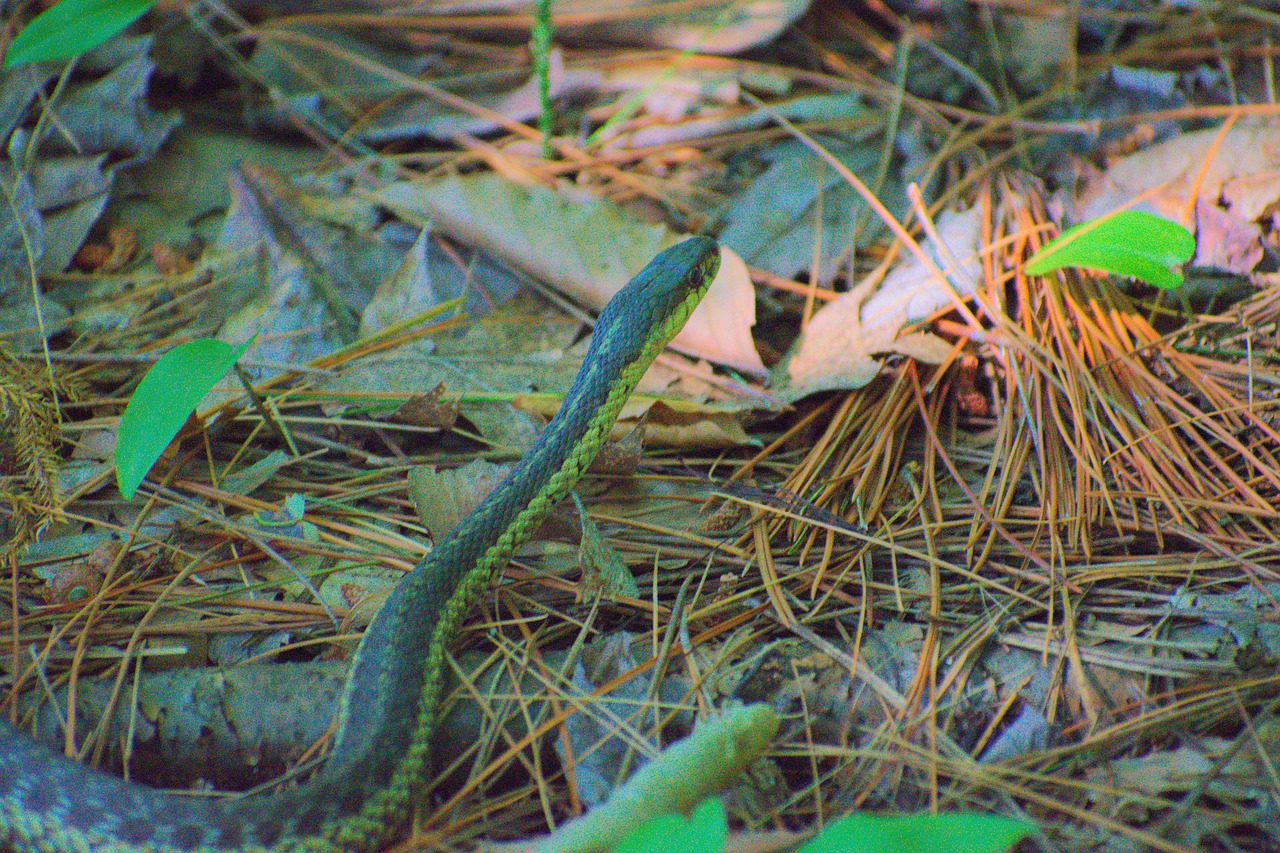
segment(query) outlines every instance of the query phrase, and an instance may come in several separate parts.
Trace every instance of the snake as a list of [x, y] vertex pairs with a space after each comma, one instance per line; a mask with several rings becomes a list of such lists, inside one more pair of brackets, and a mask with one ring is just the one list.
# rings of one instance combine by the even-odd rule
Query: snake
[[370, 623], [355, 650], [339, 707], [333, 746], [323, 768], [306, 783], [268, 793], [238, 797], [195, 797], [134, 784], [61, 756], [0, 719], [0, 849], [26, 853], [231, 853], [372, 851], [401, 837], [425, 791], [442, 697], [447, 650], [473, 607], [520, 544], [527, 541], [551, 507], [572, 490], [606, 439], [622, 407], [652, 361], [682, 327], [716, 276], [721, 259], [716, 241], [697, 235], [662, 250], [610, 300], [599, 316], [587, 354], [556, 415], [508, 475], [479, 505], [453, 527], [398, 584]]

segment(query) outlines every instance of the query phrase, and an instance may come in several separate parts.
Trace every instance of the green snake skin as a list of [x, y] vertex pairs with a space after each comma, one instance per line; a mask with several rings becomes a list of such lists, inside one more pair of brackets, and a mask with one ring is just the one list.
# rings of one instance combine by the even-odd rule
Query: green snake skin
[[298, 787], [260, 796], [210, 798], [185, 796], [135, 785], [64, 759], [0, 721], [0, 849], [20, 853], [251, 853], [255, 851], [364, 851], [377, 849], [402, 835], [424, 782], [441, 696], [445, 650], [475, 602], [553, 504], [571, 490], [599, 450], [626, 399], [656, 355], [681, 328], [720, 267], [718, 249], [711, 239], [696, 237], [664, 250], [618, 293], [602, 313], [586, 359], [555, 418], [509, 476], [402, 580], [367, 630], [355, 654], [339, 713], [338, 730], [331, 756], [315, 779]]

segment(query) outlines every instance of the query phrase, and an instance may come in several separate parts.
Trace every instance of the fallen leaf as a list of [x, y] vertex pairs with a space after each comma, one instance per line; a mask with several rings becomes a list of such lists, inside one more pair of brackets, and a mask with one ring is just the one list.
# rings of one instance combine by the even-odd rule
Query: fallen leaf
[[130, 226], [114, 225], [108, 229], [106, 243], [85, 244], [76, 254], [73, 262], [78, 269], [87, 272], [111, 273], [120, 271], [132, 260], [137, 251], [138, 241], [137, 233]]
[[[651, 445], [680, 448], [719, 448], [745, 445], [750, 439], [738, 420], [735, 405], [704, 404], [676, 399], [657, 399], [633, 396], [624, 406], [611, 433], [612, 438], [623, 439], [643, 418], [645, 429], [645, 441]], [[518, 396], [512, 401], [517, 409], [549, 419], [559, 407], [562, 399], [557, 395], [531, 394]]]
[[[555, 287], [576, 301], [598, 310], [661, 249], [678, 241], [680, 236], [662, 227], [640, 222], [607, 200], [580, 192], [575, 196], [539, 187], [520, 186], [491, 173], [463, 177], [451, 176], [433, 183], [399, 182], [374, 193], [372, 197], [408, 221], [423, 227], [427, 224], [487, 252]], [[754, 291], [742, 260], [722, 248], [721, 270], [706, 297], [672, 344], [673, 349], [756, 375], [766, 372], [750, 336], [754, 319]]]
[[151, 248], [151, 261], [162, 275], [174, 277], [188, 273], [194, 268], [194, 262], [181, 247], [161, 241], [153, 241]]
[[[1209, 265], [1237, 272], [1251, 271], [1250, 259], [1261, 254], [1261, 247], [1250, 244], [1250, 225], [1280, 201], [1280, 126], [1273, 122], [1242, 121], [1225, 131], [1211, 129], [1183, 134], [1119, 160], [1082, 187], [1075, 202], [1072, 218], [1078, 222], [1096, 218], [1133, 202], [1139, 195], [1144, 198], [1139, 206], [1191, 229], [1207, 224], [1211, 230], [1197, 236], [1199, 264], [1202, 257]], [[1212, 244], [1226, 232], [1231, 246], [1223, 253]], [[1218, 211], [1210, 217], [1209, 208]]]
[[389, 417], [393, 422], [416, 426], [448, 430], [453, 429], [458, 417], [458, 405], [456, 401], [444, 401], [445, 386], [441, 382], [431, 391], [426, 394], [415, 395], [398, 407]]
[[409, 491], [419, 517], [428, 528], [434, 541], [439, 543], [452, 528], [484, 499], [507, 475], [509, 468], [482, 460], [475, 460], [457, 469], [437, 469], [432, 466], [419, 466], [409, 471]]
[[637, 599], [641, 595], [635, 579], [618, 553], [608, 542], [588, 515], [577, 493], [573, 492], [571, 496], [577, 511], [581, 532], [578, 554], [578, 558], [582, 573], [582, 582], [579, 588], [579, 598], [602, 594], [608, 601], [615, 601], [621, 598]]
[[[978, 252], [981, 235], [981, 211], [975, 208], [940, 218], [937, 233], [948, 249], [941, 254], [930, 240], [922, 246], [949, 277], [951, 287], [940, 281], [934, 271], [910, 254], [890, 272], [873, 294], [865, 284], [845, 293], [815, 313], [790, 356], [778, 372], [779, 396], [790, 401], [822, 390], [859, 388], [873, 380], [880, 370], [877, 355], [900, 351], [899, 331], [907, 325], [925, 317], [954, 301], [953, 290], [963, 296], [974, 293], [981, 275]], [[950, 352], [950, 346], [931, 336], [914, 335], [904, 342], [913, 357], [936, 358]], [[948, 257], [960, 263], [959, 269], [948, 270]]]
[[1245, 220], [1231, 214], [1217, 206], [1200, 199], [1196, 203], [1196, 238], [1197, 246], [1193, 266], [1208, 267], [1244, 275], [1252, 271], [1263, 257], [1262, 228], [1255, 222]]

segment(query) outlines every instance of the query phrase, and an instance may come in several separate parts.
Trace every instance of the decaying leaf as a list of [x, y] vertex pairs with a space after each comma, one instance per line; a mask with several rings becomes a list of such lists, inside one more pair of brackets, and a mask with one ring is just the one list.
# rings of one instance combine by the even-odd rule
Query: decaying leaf
[[[965, 296], [974, 292], [980, 279], [979, 252], [981, 211], [975, 208], [941, 218], [937, 230], [947, 249], [943, 253], [930, 241], [921, 245], [947, 277], [949, 282], [940, 280], [935, 271], [910, 254], [891, 271], [873, 294], [865, 284], [841, 295], [814, 315], [778, 377], [783, 398], [793, 400], [821, 390], [859, 388], [871, 381], [879, 371], [878, 355], [898, 351], [924, 361], [939, 361], [953, 348], [933, 335], [916, 334], [900, 339], [901, 328], [953, 302], [955, 293]], [[951, 269], [952, 260], [960, 264], [959, 269]]]
[[1078, 193], [1072, 218], [1081, 221], [1093, 219], [1139, 200], [1140, 206], [1196, 232], [1198, 251], [1194, 263], [1243, 274], [1250, 272], [1262, 257], [1261, 232], [1255, 223], [1280, 201], [1280, 126], [1271, 121], [1241, 121], [1224, 132], [1218, 128], [1186, 133], [1116, 161], [1106, 171], [1084, 185]]
[[394, 422], [419, 426], [446, 430], [454, 428], [458, 416], [458, 404], [454, 401], [445, 401], [444, 396], [445, 386], [441, 382], [430, 392], [412, 397], [393, 412], [391, 418]]
[[[668, 399], [662, 400], [634, 396], [625, 404], [611, 435], [620, 440], [644, 418], [646, 441], [654, 446], [696, 448], [739, 446], [748, 442], [749, 438], [738, 419], [737, 406]], [[512, 402], [521, 410], [549, 419], [559, 407], [562, 398], [550, 395], [520, 395]]]
[[620, 598], [638, 598], [640, 593], [637, 583], [618, 553], [608, 542], [588, 515], [578, 495], [575, 491], [572, 496], [581, 528], [581, 537], [578, 553], [579, 562], [582, 572], [581, 594], [587, 595], [602, 594], [608, 601]]
[[[679, 236], [662, 227], [639, 222], [605, 199], [593, 195], [560, 193], [540, 187], [519, 186], [500, 176], [488, 173], [473, 176], [450, 177], [432, 183], [400, 182], [376, 192], [372, 197], [410, 222], [439, 229], [524, 270], [585, 305], [599, 309], [663, 247], [678, 242]], [[754, 291], [742, 261], [723, 249], [721, 271], [710, 291], [671, 346], [677, 350], [759, 376], [765, 372], [749, 332], [754, 322]]]
[[490, 492], [499, 484], [509, 471], [508, 467], [481, 460], [475, 460], [457, 469], [436, 469], [430, 466], [421, 466], [409, 471], [409, 490], [420, 518], [430, 531], [434, 541], [438, 542]]

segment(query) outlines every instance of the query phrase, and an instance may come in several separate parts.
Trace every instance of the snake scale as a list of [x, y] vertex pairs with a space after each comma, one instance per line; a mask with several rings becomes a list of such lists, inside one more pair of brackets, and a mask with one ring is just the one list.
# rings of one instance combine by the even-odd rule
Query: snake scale
[[322, 771], [308, 783], [261, 796], [209, 798], [185, 796], [132, 784], [58, 756], [0, 720], [0, 849], [29, 853], [253, 853], [257, 851], [372, 851], [402, 835], [423, 787], [442, 693], [444, 654], [472, 607], [517, 547], [529, 537], [551, 506], [571, 490], [600, 448], [626, 399], [655, 357], [684, 324], [719, 269], [719, 250], [712, 239], [694, 237], [662, 251], [610, 301], [602, 313], [585, 360], [556, 416], [509, 476], [401, 581], [368, 628], [355, 653], [339, 712], [335, 745]]

